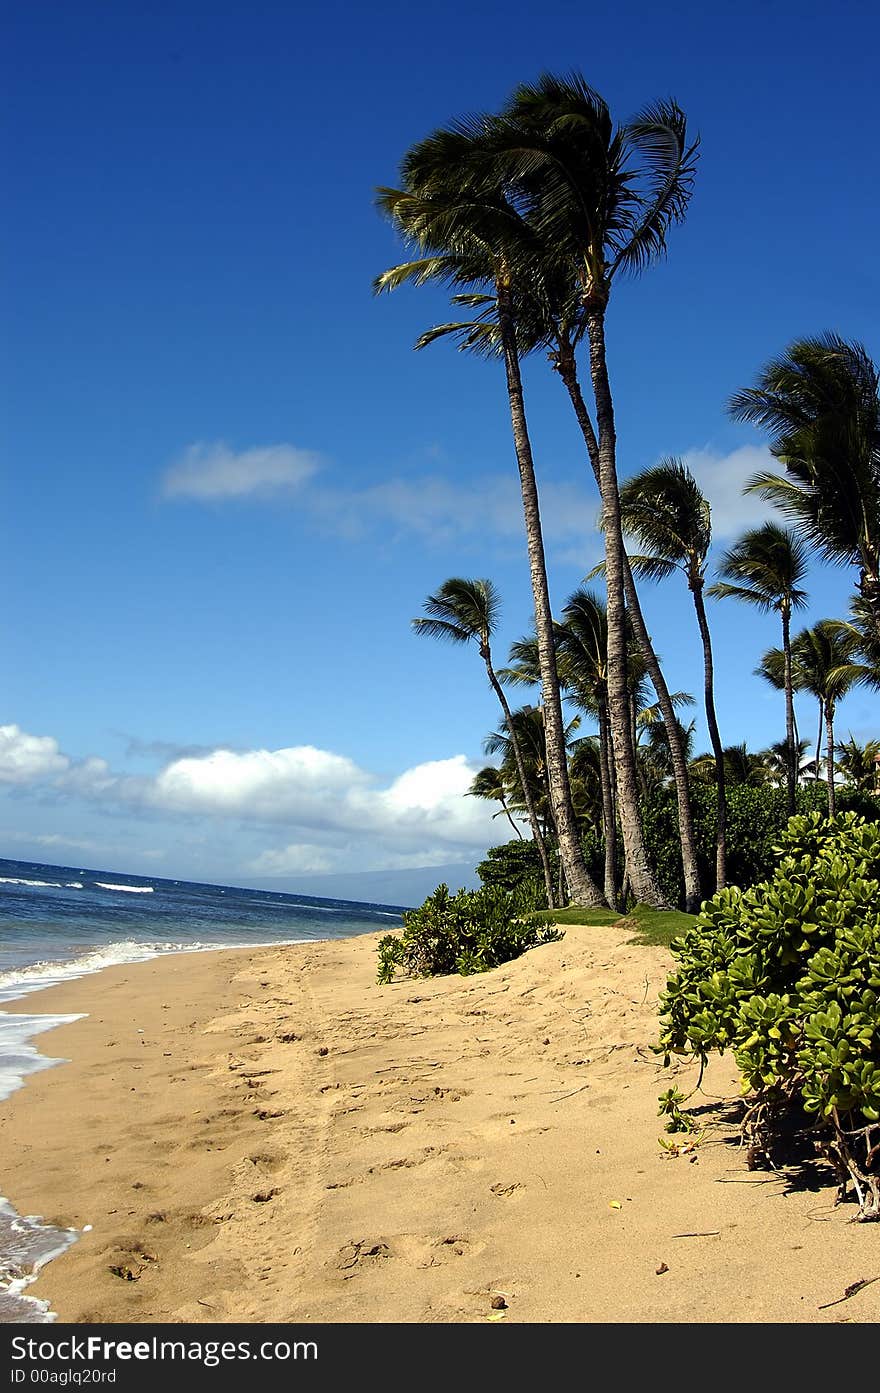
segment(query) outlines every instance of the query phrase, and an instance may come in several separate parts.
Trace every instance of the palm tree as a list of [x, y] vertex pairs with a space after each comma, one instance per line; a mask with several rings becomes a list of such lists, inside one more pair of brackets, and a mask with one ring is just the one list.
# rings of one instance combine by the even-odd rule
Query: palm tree
[[[555, 834], [547, 770], [546, 733], [541, 708], [528, 705], [512, 711], [513, 732], [521, 753], [526, 782], [534, 805], [545, 841]], [[501, 756], [501, 771], [511, 791], [511, 804], [515, 810], [524, 810], [526, 806], [515, 758], [514, 745], [507, 728], [490, 732], [483, 741], [483, 752], [491, 756]], [[569, 729], [566, 734], [568, 742]]]
[[839, 631], [834, 622], [821, 621], [797, 635], [792, 645], [793, 675], [796, 688], [810, 693], [821, 703], [826, 727], [826, 763], [829, 817], [836, 813], [834, 723], [837, 705], [852, 687], [863, 680], [862, 668], [852, 661], [856, 650], [854, 640]]
[[498, 343], [505, 368], [509, 411], [521, 488], [540, 657], [551, 795], [560, 853], [570, 894], [578, 905], [601, 905], [603, 896], [589, 874], [578, 838], [565, 753], [562, 708], [553, 642], [553, 627], [534, 463], [524, 404], [516, 313], [517, 282], [515, 273], [532, 235], [502, 181], [487, 177], [484, 121], [440, 131], [411, 148], [402, 162], [402, 190], [381, 189], [378, 201], [409, 245], [419, 253], [418, 259], [391, 269], [375, 281], [376, 291], [392, 289], [408, 281], [422, 284], [430, 280], [469, 288], [476, 303], [484, 300], [487, 287], [494, 297]]
[[[749, 751], [745, 742], [723, 748], [723, 758], [726, 784], [729, 788], [741, 786], [758, 787], [765, 785], [770, 779], [772, 771], [764, 752]], [[714, 781], [716, 774], [716, 764], [714, 752], [697, 756], [693, 761], [691, 767], [695, 776], [707, 782]]]
[[668, 458], [628, 480], [620, 490], [621, 523], [624, 534], [634, 536], [646, 551], [629, 559], [636, 575], [655, 580], [666, 578], [678, 570], [682, 572], [692, 595], [702, 642], [704, 663], [704, 699], [708, 730], [716, 764], [717, 806], [716, 889], [726, 887], [726, 802], [723, 749], [715, 712], [712, 644], [703, 596], [707, 556], [712, 538], [710, 505], [700, 490], [692, 473], [680, 459]]
[[876, 792], [880, 781], [880, 740], [870, 740], [861, 746], [850, 733], [849, 740], [837, 745], [838, 766], [848, 782], [858, 789], [867, 792]]
[[[602, 824], [605, 852], [604, 893], [607, 904], [613, 908], [617, 902], [616, 875], [616, 813], [607, 708], [607, 633], [605, 604], [596, 593], [585, 589], [576, 591], [567, 602], [564, 621], [554, 626], [560, 686], [581, 710], [596, 719], [599, 729], [596, 751], [602, 803]], [[508, 666], [499, 673], [501, 680], [514, 685], [534, 685], [540, 681], [537, 639], [532, 635], [511, 644]], [[583, 781], [583, 761], [593, 759], [593, 749], [579, 756], [581, 763], [577, 771], [571, 767], [571, 779]], [[586, 743], [580, 740], [577, 749]]]
[[489, 765], [480, 770], [475, 776], [468, 791], [468, 795], [491, 801], [501, 802], [501, 810], [494, 817], [504, 814], [507, 818], [513, 831], [519, 839], [523, 841], [522, 832], [512, 816], [508, 803], [508, 787], [502, 771], [495, 766]]
[[[677, 768], [676, 779], [689, 908], [698, 905], [700, 895], [696, 848], [683, 753], [677, 739], [673, 709], [653, 651], [623, 547], [616, 467], [616, 430], [605, 348], [605, 319], [613, 282], [619, 273], [638, 273], [664, 252], [668, 227], [684, 217], [692, 187], [697, 143], [687, 144], [685, 116], [674, 103], [656, 103], [623, 127], [614, 127], [606, 102], [577, 75], [561, 79], [545, 74], [536, 84], [519, 86], [492, 133], [500, 167], [526, 205], [538, 241], [524, 246], [525, 260], [544, 288], [562, 282], [568, 289], [552, 360], [571, 398], [599, 488], [604, 515], [608, 598], [608, 696], [622, 832], [629, 877], [636, 897], [654, 905], [666, 904], [649, 859], [639, 816], [635, 756], [627, 708], [626, 605], [661, 703]], [[593, 426], [577, 380], [575, 349], [582, 336], [588, 340], [597, 429]]]
[[[617, 902], [616, 873], [617, 814], [607, 689], [607, 606], [597, 592], [582, 586], [570, 596], [563, 611], [563, 620], [554, 626], [560, 682], [566, 694], [580, 710], [596, 720], [598, 732], [595, 750], [591, 747], [581, 758], [596, 761], [602, 800], [602, 822], [605, 853], [604, 889], [607, 902], [612, 908]], [[638, 661], [639, 653], [630, 653], [627, 683], [633, 742], [637, 743], [639, 729], [662, 719], [656, 704], [647, 706], [643, 664]], [[515, 685], [535, 685], [540, 679], [535, 636], [528, 636], [511, 645], [508, 667], [499, 671], [501, 681]], [[671, 699], [674, 708], [692, 701], [687, 693], [673, 693]], [[584, 740], [577, 742], [576, 750], [585, 744]], [[641, 783], [641, 764], [638, 768]]]
[[784, 661], [783, 685], [786, 704], [786, 740], [789, 752], [787, 784], [788, 811], [791, 815], [795, 811], [796, 761], [796, 742], [791, 665], [790, 625], [792, 612], [806, 604], [808, 594], [800, 587], [807, 570], [806, 549], [795, 533], [773, 522], [746, 531], [723, 556], [718, 567], [721, 580], [710, 587], [707, 593], [715, 597], [731, 597], [753, 606], [764, 612], [778, 612], [781, 618]]
[[[766, 768], [768, 776], [775, 785], [784, 783], [787, 778], [787, 774], [789, 762], [789, 748], [786, 741], [775, 742], [760, 754]], [[796, 738], [796, 756], [799, 770], [801, 768], [810, 744], [809, 740]], [[763, 669], [759, 669], [759, 675], [766, 676]], [[782, 689], [781, 683], [778, 689]]]
[[834, 620], [826, 621], [839, 629], [843, 637], [854, 642], [854, 655], [862, 666], [862, 679], [865, 684], [875, 690], [880, 690], [880, 639], [874, 627], [867, 603], [860, 595], [855, 595], [850, 602], [850, 621]]
[[500, 600], [496, 589], [491, 580], [452, 578], [443, 583], [436, 594], [429, 595], [423, 606], [427, 617], [414, 618], [411, 625], [416, 633], [458, 643], [476, 642], [490, 683], [500, 703], [508, 730], [533, 836], [541, 859], [549, 908], [554, 907], [553, 883], [548, 855], [530, 792], [520, 749], [506, 696], [494, 670], [491, 651], [491, 638], [499, 618]]
[[793, 343], [782, 357], [767, 364], [759, 373], [756, 387], [740, 391], [732, 398], [729, 409], [734, 418], [757, 424], [769, 432], [772, 452], [786, 470], [784, 476], [765, 471], [754, 476], [746, 487], [772, 502], [790, 519], [800, 536], [830, 561], [859, 567], [858, 589], [876, 636], [880, 640], [880, 377], [864, 346], [829, 333]]
[[[837, 621], [823, 620], [797, 634], [791, 644], [791, 671], [794, 690], [810, 693], [820, 705], [820, 719], [824, 718], [826, 733], [826, 769], [829, 816], [834, 816], [836, 809], [834, 722], [838, 704], [852, 687], [865, 680], [863, 666], [853, 660], [857, 651], [855, 640], [844, 632]], [[784, 677], [784, 654], [779, 649], [772, 649], [763, 655], [758, 672], [777, 686]], [[819, 766], [820, 748], [817, 744], [817, 771]]]

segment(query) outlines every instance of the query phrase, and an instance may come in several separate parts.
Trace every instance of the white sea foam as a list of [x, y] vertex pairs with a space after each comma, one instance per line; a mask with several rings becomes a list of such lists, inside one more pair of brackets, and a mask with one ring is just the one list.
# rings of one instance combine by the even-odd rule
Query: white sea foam
[[7, 1001], [47, 987], [57, 985], [69, 979], [98, 972], [106, 967], [149, 960], [161, 954], [215, 949], [234, 945], [196, 942], [185, 943], [175, 942], [144, 943], [131, 940], [108, 943], [68, 960], [43, 960], [27, 966], [14, 968], [0, 974], [0, 1001]]
[[95, 882], [98, 887], [113, 891], [131, 893], [154, 893], [154, 886], [134, 886], [111, 883]]
[[83, 886], [82, 882], [73, 881], [75, 882], [65, 882], [65, 888], [78, 888], [82, 890]]
[[62, 1025], [81, 1019], [82, 1015], [34, 1015], [0, 1012], [0, 1100], [4, 1099], [23, 1085], [26, 1076], [52, 1066], [62, 1061], [43, 1054], [30, 1042], [33, 1037]]
[[28, 885], [41, 888], [61, 888], [59, 882], [48, 882], [40, 880], [10, 877], [0, 877], [0, 883], [4, 884], [19, 885]]
[[34, 1282], [45, 1264], [65, 1251], [75, 1240], [77, 1231], [44, 1226], [38, 1216], [20, 1216], [4, 1198], [0, 1196], [0, 1245], [3, 1255], [0, 1261], [0, 1323], [50, 1323], [56, 1319], [47, 1302], [27, 1295], [24, 1290]]

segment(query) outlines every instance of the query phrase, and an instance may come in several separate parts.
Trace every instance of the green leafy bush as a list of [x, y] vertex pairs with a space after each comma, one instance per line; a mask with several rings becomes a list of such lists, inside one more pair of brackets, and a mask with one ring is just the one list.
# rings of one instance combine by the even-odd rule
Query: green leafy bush
[[[778, 857], [778, 845], [788, 821], [787, 800], [785, 788], [738, 786], [728, 789], [727, 804], [728, 883], [745, 889], [772, 877]], [[672, 903], [683, 906], [684, 892], [675, 791], [661, 788], [640, 801], [648, 851], [656, 867], [662, 887]], [[704, 886], [714, 884], [716, 825], [716, 787], [693, 782], [691, 789], [699, 867]], [[841, 788], [837, 794], [840, 812], [853, 811], [871, 822], [880, 819], [880, 801], [853, 788]], [[796, 789], [797, 814], [824, 813], [827, 808], [827, 785], [810, 781]]]
[[[536, 845], [532, 839], [517, 839], [489, 849], [484, 860], [477, 864], [476, 870], [484, 886], [492, 886], [529, 896], [530, 908], [547, 908], [542, 866]], [[591, 875], [601, 884], [604, 872], [602, 841], [591, 828], [581, 829], [580, 842]], [[552, 837], [546, 842], [554, 885], [558, 885], [559, 871], [558, 850]], [[622, 874], [622, 854], [620, 861]]]
[[707, 902], [694, 927], [672, 945], [679, 965], [661, 998], [661, 1050], [667, 1054], [692, 1054], [704, 1063], [710, 1050], [731, 1050], [742, 1073], [744, 1091], [750, 1095], [744, 1125], [747, 1140], [765, 1154], [793, 1109], [803, 1109], [827, 1141], [845, 1192], [848, 1179], [854, 1183], [861, 1219], [880, 1219], [880, 825], [845, 812], [830, 820], [814, 813], [792, 817], [782, 836], [778, 864], [772, 878], [746, 891], [726, 889]]
[[386, 934], [378, 945], [379, 961], [378, 980], [382, 983], [390, 982], [398, 971], [406, 975], [425, 977], [456, 972], [467, 975], [487, 970], [517, 957], [531, 947], [561, 939], [562, 934], [545, 923], [534, 911], [528, 898], [494, 887], [452, 894], [444, 883], [419, 908], [403, 913], [404, 929], [401, 935]]

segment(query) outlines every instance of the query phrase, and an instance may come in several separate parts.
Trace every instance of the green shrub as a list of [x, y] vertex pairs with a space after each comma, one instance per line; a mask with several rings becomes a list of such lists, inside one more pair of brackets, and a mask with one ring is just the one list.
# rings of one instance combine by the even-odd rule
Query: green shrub
[[[530, 839], [516, 840], [488, 849], [485, 859], [477, 865], [476, 870], [484, 886], [492, 886], [529, 896], [531, 908], [546, 908], [547, 904], [542, 865], [535, 842]], [[601, 885], [604, 873], [602, 841], [591, 828], [581, 829], [580, 840], [589, 871], [595, 880]], [[548, 837], [547, 846], [554, 886], [558, 886], [559, 872], [558, 850], [553, 839]], [[622, 874], [622, 854], [620, 861]]]
[[425, 977], [456, 972], [467, 975], [487, 970], [517, 957], [533, 946], [559, 940], [563, 935], [545, 923], [535, 912], [528, 898], [494, 887], [452, 894], [444, 883], [419, 908], [403, 913], [404, 929], [401, 935], [386, 934], [378, 945], [379, 960], [378, 979], [381, 983], [390, 982], [398, 971], [406, 975]]
[[792, 817], [783, 834], [773, 877], [746, 891], [726, 889], [707, 902], [694, 927], [671, 946], [679, 965], [661, 998], [661, 1050], [667, 1054], [691, 1054], [704, 1063], [710, 1050], [731, 1050], [742, 1073], [744, 1091], [750, 1095], [744, 1125], [747, 1140], [765, 1154], [794, 1107], [811, 1116], [837, 1165], [844, 1193], [848, 1178], [854, 1182], [861, 1219], [880, 1219], [880, 826], [847, 812], [831, 820], [814, 813]]
[[[736, 785], [727, 790], [727, 818], [728, 884], [745, 889], [769, 878], [774, 873], [779, 842], [788, 821], [786, 789], [763, 786]], [[673, 904], [684, 905], [684, 893], [675, 791], [661, 788], [640, 803], [648, 851], [656, 867], [661, 886]], [[699, 868], [704, 886], [714, 885], [716, 825], [716, 792], [715, 785], [692, 782], [691, 790]], [[837, 791], [840, 812], [853, 811], [871, 822], [880, 819], [880, 800], [848, 787]], [[813, 781], [799, 785], [796, 791], [797, 814], [824, 813], [827, 808], [827, 785]]]

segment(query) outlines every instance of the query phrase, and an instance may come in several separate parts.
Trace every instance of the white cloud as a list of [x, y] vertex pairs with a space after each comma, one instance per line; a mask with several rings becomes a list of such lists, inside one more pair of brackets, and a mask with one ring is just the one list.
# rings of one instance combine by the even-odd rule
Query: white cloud
[[169, 809], [287, 821], [295, 816], [314, 816], [365, 783], [369, 777], [348, 758], [308, 746], [270, 750], [258, 750], [241, 753], [218, 749], [207, 755], [176, 760], [163, 769], [151, 786], [150, 801]]
[[[89, 797], [99, 796], [110, 791], [116, 791], [122, 780], [114, 774], [106, 760], [95, 755], [76, 762], [67, 761], [67, 767], [55, 781], [56, 786], [68, 792]], [[132, 785], [138, 781], [131, 780]]]
[[[477, 473], [458, 480], [437, 473], [387, 478], [360, 490], [313, 479], [321, 464], [320, 456], [287, 443], [235, 452], [221, 443], [190, 445], [164, 475], [162, 491], [166, 498], [189, 498], [204, 502], [221, 500], [277, 498], [287, 494], [327, 532], [352, 539], [388, 529], [439, 544], [466, 539], [484, 541], [487, 536], [520, 542], [524, 534], [522, 500], [515, 468], [506, 473]], [[581, 545], [586, 537], [597, 535], [598, 497], [587, 468], [577, 482], [538, 479], [545, 538], [548, 543]]]
[[743, 495], [742, 488], [749, 478], [757, 472], [778, 469], [778, 465], [766, 447], [746, 445], [726, 454], [720, 454], [709, 449], [692, 449], [682, 456], [683, 462], [690, 468], [703, 492], [711, 504], [713, 535], [716, 541], [729, 540], [747, 528], [759, 525], [767, 520], [768, 514], [773, 515], [768, 504], [757, 495]]
[[264, 851], [250, 863], [248, 868], [253, 874], [263, 876], [284, 876], [311, 873], [321, 873], [328, 872], [338, 867], [339, 860], [329, 855], [325, 849], [306, 843], [295, 843], [285, 847]]
[[[390, 479], [360, 491], [327, 488], [310, 490], [305, 502], [327, 528], [349, 536], [361, 536], [373, 526], [391, 526], [438, 544], [469, 537], [483, 539], [488, 535], [519, 541], [524, 535], [522, 498], [516, 474], [506, 475], [475, 475], [460, 482], [436, 475], [402, 479]], [[585, 478], [585, 485], [554, 481], [538, 482], [545, 540], [553, 543], [577, 541], [597, 532], [598, 500]]]
[[[138, 781], [136, 793], [154, 808], [292, 826], [308, 835], [282, 850], [296, 858], [304, 845], [304, 856], [328, 855], [327, 848], [367, 843], [389, 845], [407, 853], [417, 847], [439, 855], [439, 847], [486, 845], [491, 838], [491, 811], [481, 801], [465, 797], [476, 770], [463, 755], [424, 763], [406, 770], [386, 786], [347, 757], [308, 746], [238, 753], [220, 749], [204, 757], [175, 760], [152, 781]], [[115, 792], [128, 798], [132, 781], [120, 780]], [[317, 870], [315, 864], [296, 868]]]
[[71, 762], [60, 750], [57, 742], [53, 737], [32, 735], [24, 731], [16, 724], [0, 725], [0, 783], [23, 785], [44, 780], [63, 773]]
[[235, 453], [224, 442], [192, 444], [168, 470], [163, 478], [162, 491], [165, 497], [186, 497], [204, 501], [253, 497], [266, 498], [297, 491], [319, 469], [320, 459], [316, 453], [287, 444], [253, 448]]
[[74, 838], [58, 834], [45, 834], [31, 837], [26, 839], [39, 845], [47, 847], [69, 847], [77, 850], [92, 851], [98, 851], [102, 849], [99, 843], [93, 841]]
[[[385, 782], [344, 755], [310, 746], [239, 752], [223, 749], [172, 760], [156, 775], [125, 775], [114, 772], [105, 759], [94, 756], [75, 761], [60, 753], [53, 739], [19, 736], [15, 782], [41, 781], [42, 789], [89, 800], [108, 809], [127, 808], [154, 818], [164, 815], [232, 821], [241, 829], [284, 828], [289, 836], [282, 846], [266, 848], [250, 868], [262, 875], [438, 864], [481, 850], [498, 839], [490, 805], [466, 795], [477, 768], [463, 754], [418, 764]], [[63, 838], [46, 834], [43, 845], [62, 845]], [[29, 763], [21, 755], [22, 748], [31, 753]]]

